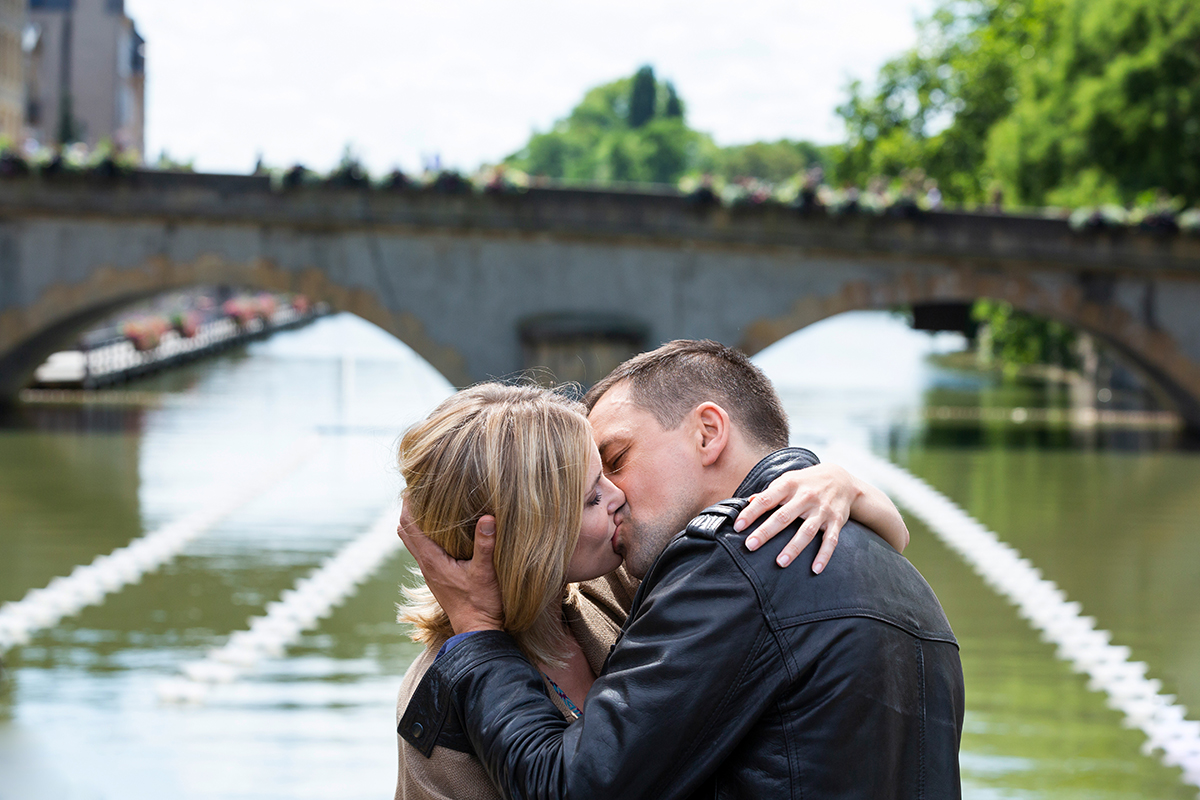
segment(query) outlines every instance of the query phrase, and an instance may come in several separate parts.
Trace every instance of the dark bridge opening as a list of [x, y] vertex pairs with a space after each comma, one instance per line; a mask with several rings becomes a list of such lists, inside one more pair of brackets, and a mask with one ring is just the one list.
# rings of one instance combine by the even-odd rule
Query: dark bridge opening
[[[1058, 431], [1063, 443], [1088, 443], [1097, 429], [1106, 430], [1105, 441], [1128, 439], [1136, 448], [1148, 436], [1155, 441], [1179, 441], [1178, 435], [1187, 424], [1189, 396], [1132, 353], [1104, 337], [1083, 328], [1024, 311], [1004, 301], [982, 298], [972, 302], [937, 302], [913, 304], [909, 317], [912, 329], [932, 332], [949, 330], [966, 336], [965, 350], [935, 357], [939, 366], [987, 376], [998, 382], [990, 400], [974, 409], [956, 407], [953, 393], [935, 391], [926, 398], [926, 412], [933, 430], [943, 428], [950, 441], [959, 441], [966, 429], [992, 422], [1005, 422], [1009, 434], [1024, 428]], [[1184, 430], [1183, 444], [1192, 439]], [[1079, 431], [1092, 432], [1080, 440]]]
[[648, 326], [631, 318], [615, 314], [591, 313], [562, 313], [533, 316], [522, 321], [518, 329], [524, 365], [540, 383], [578, 383], [587, 389], [626, 359], [646, 349], [648, 338]]
[[912, 307], [912, 316], [911, 327], [915, 330], [934, 332], [958, 332], [964, 334], [968, 339], [975, 340], [980, 323], [972, 317], [973, 303], [959, 302], [918, 303]]

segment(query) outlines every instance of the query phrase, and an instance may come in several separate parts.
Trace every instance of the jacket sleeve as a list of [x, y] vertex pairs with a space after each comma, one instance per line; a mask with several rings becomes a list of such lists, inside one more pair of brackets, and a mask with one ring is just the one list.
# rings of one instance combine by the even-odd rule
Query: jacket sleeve
[[445, 715], [452, 711], [501, 794], [507, 798], [666, 798], [687, 796], [710, 776], [772, 702], [784, 671], [775, 641], [767, 628], [754, 587], [718, 541], [684, 534], [671, 542], [647, 578], [643, 599], [588, 696], [582, 719], [567, 725], [541, 689], [541, 678], [504, 633], [471, 637], [435, 663], [427, 674], [442, 696], [425, 704]]

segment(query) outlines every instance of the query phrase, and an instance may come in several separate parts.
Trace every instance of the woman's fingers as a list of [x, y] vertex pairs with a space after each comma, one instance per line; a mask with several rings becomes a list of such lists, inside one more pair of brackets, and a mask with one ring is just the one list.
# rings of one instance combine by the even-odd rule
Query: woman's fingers
[[822, 572], [836, 547], [841, 528], [848, 518], [856, 487], [852, 476], [836, 465], [817, 465], [803, 470], [791, 471], [777, 478], [763, 491], [753, 496], [734, 522], [734, 530], [744, 531], [770, 509], [776, 508], [746, 539], [746, 549], [753, 551], [769, 541], [798, 519], [803, 519], [803, 523], [778, 555], [776, 561], [782, 568], [790, 565], [819, 532], [824, 530], [825, 534], [813, 566], [814, 573]]
[[774, 498], [774, 494], [771, 490], [774, 483], [763, 492], [752, 495], [746, 506], [739, 514], [734, 523], [734, 531], [739, 532], [744, 530], [766, 511], [778, 504], [778, 500]]
[[801, 525], [796, 533], [776, 558], [776, 563], [781, 567], [785, 568], [791, 564], [799, 554], [812, 540], [820, 530], [821, 518], [817, 515], [811, 515]]
[[749, 535], [746, 545], [749, 550], [753, 551], [772, 539], [798, 519], [807, 516], [806, 511], [809, 502], [806, 498], [804, 501], [798, 500], [791, 500], [778, 508]]
[[[827, 507], [819, 507], [804, 515], [803, 521], [793, 536], [776, 557], [776, 563], [781, 567], [788, 567], [820, 532], [824, 531], [823, 539], [812, 566], [814, 573], [819, 574], [828, 563], [838, 543], [841, 528], [847, 520], [847, 516]], [[748, 537], [747, 546], [750, 550], [756, 549], [785, 529], [801, 516], [799, 503], [789, 503], [779, 509]]]
[[826, 566], [838, 543], [841, 528], [845, 521], [838, 522], [834, 520], [829, 522], [826, 528], [822, 543], [817, 555], [814, 560], [812, 568], [814, 574], [820, 574]]

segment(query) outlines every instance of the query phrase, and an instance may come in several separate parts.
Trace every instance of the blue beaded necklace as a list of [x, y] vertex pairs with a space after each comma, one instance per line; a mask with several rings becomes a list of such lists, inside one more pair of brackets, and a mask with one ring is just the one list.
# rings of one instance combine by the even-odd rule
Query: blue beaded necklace
[[546, 680], [558, 695], [577, 720], [582, 717], [582, 713], [572, 701], [549, 676], [542, 673]]

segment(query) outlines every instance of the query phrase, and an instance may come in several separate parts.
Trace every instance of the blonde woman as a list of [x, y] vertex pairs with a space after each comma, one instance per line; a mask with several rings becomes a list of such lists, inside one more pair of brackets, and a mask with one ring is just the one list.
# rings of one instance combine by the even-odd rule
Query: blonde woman
[[[405, 481], [405, 516], [454, 559], [470, 559], [475, 535], [485, 531], [495, 536], [493, 561], [504, 611], [504, 626], [542, 675], [546, 691], [566, 720], [575, 719], [632, 604], [637, 582], [621, 569], [621, 556], [614, 551], [615, 514], [626, 501], [620, 490], [604, 475], [583, 407], [559, 394], [538, 387], [483, 384], [456, 393], [402, 437], [398, 461]], [[428, 759], [399, 737], [397, 800], [429, 800], [500, 797], [468, 745], [434, 747]], [[422, 677], [454, 631], [431, 592], [423, 585], [409, 591], [398, 619], [412, 626], [414, 639], [427, 647], [405, 674], [397, 704], [400, 718]], [[782, 505], [765, 539], [811, 508], [813, 493], [837, 494], [829, 485], [784, 478], [762, 494], [771, 496], [758, 511]], [[907, 542], [907, 533], [897, 511], [887, 524], [872, 520], [888, 541], [901, 550]], [[846, 502], [846, 516], [855, 510]]]

